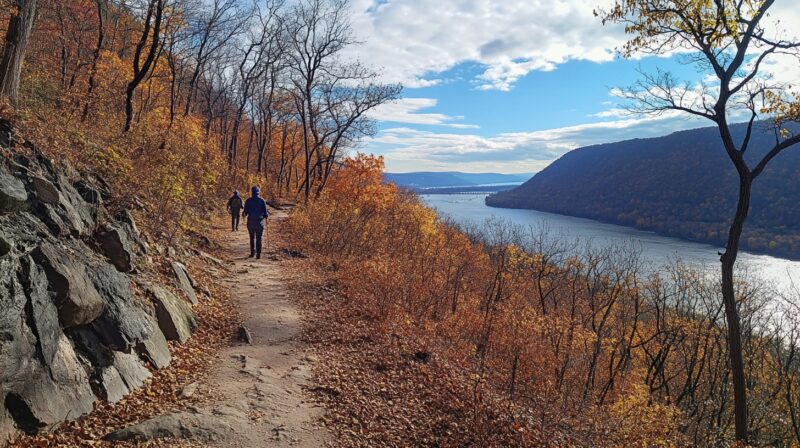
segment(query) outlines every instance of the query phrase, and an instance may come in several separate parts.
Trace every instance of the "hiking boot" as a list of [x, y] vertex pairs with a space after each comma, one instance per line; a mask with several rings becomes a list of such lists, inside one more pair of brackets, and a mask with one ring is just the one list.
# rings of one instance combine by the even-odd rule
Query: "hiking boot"
[[255, 255], [255, 253], [251, 252], [248, 258], [253, 258]]
[[261, 254], [260, 252], [256, 254], [256, 259], [260, 259], [261, 258]]

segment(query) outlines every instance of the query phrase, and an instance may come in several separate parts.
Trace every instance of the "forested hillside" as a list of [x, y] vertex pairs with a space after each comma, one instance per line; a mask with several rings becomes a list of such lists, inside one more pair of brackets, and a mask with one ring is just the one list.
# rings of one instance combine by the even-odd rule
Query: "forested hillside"
[[[37, 439], [18, 439], [17, 446], [59, 446], [96, 445], [108, 429], [135, 422], [172, 406], [189, 377], [202, 372], [217, 346], [227, 342], [229, 326], [237, 313], [205, 271], [192, 278], [182, 263], [202, 259], [218, 267], [223, 263], [204, 251], [214, 246], [208, 235], [217, 212], [223, 212], [230, 191], [259, 184], [267, 200], [310, 201], [323, 194], [329, 176], [361, 137], [374, 132], [367, 111], [400, 95], [401, 86], [380, 84], [373, 69], [339, 56], [356, 41], [347, 17], [348, 2], [317, 0], [290, 2], [222, 0], [0, 0], [0, 303], [0, 446], [23, 433]], [[178, 337], [168, 333], [159, 307], [160, 299], [182, 316], [189, 300], [198, 317], [198, 340], [185, 342], [187, 330]], [[49, 435], [63, 420], [77, 419], [95, 409], [92, 416]], [[165, 337], [179, 342], [167, 348]]]
[[[639, 139], [576, 149], [568, 153], [516, 189], [490, 196], [486, 201], [491, 207], [526, 208], [588, 218], [655, 231], [663, 234], [723, 245], [734, 209], [737, 191], [737, 179], [735, 170], [728, 160], [715, 127], [678, 132], [661, 138]], [[775, 161], [754, 184], [752, 206], [742, 241], [746, 249], [800, 259], [800, 151], [788, 151]], [[755, 160], [775, 143], [775, 135], [762, 129], [754, 132], [748, 159]], [[745, 125], [733, 127], [738, 140], [744, 138]]]
[[141, 201], [153, 201], [153, 216], [166, 225], [187, 225], [208, 202], [208, 195], [232, 188], [234, 183], [260, 183], [270, 197], [307, 198], [321, 193], [338, 157], [373, 130], [367, 111], [398, 96], [401, 86], [380, 84], [373, 69], [339, 55], [356, 42], [346, 16], [347, 3], [322, 1], [292, 2], [220, 0], [201, 1], [189, 0], [18, 0], [0, 3], [0, 23], [8, 25], [4, 53], [20, 71], [9, 70], [4, 82], [2, 115], [15, 121], [26, 137], [45, 147], [51, 156], [68, 157], [81, 167], [97, 171], [122, 189], [122, 199], [135, 192]]
[[[519, 229], [497, 220], [467, 234], [440, 219], [415, 196], [382, 181], [380, 159], [362, 157], [348, 160], [333, 177], [323, 199], [298, 210], [290, 222], [293, 240], [317, 261], [302, 272], [317, 272], [323, 297], [305, 296], [323, 311], [310, 335], [337, 359], [321, 376], [332, 392], [326, 396], [333, 420], [360, 431], [342, 431], [343, 446], [666, 446], [732, 446], [732, 409], [728, 379], [731, 373], [717, 277], [676, 265], [664, 269], [656, 279], [645, 274], [636, 255], [622, 247], [597, 250], [553, 238], [544, 230]], [[790, 423], [799, 413], [798, 405], [797, 341], [790, 337], [800, 324], [793, 311], [784, 314], [776, 292], [759, 282], [739, 284], [750, 393], [759, 400], [751, 415], [759, 427], [757, 444], [787, 446], [800, 439]]]

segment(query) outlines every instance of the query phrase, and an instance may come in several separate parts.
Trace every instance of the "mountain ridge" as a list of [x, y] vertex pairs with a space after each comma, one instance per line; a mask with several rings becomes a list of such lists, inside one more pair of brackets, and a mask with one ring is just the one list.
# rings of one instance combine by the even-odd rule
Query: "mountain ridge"
[[[706, 127], [672, 133], [662, 137], [626, 140], [620, 142], [583, 147], [569, 152], [517, 188], [486, 197], [486, 204], [493, 207], [532, 209], [580, 217], [652, 231], [661, 234], [723, 246], [735, 207], [738, 188], [736, 172], [722, 147], [716, 128]], [[752, 207], [742, 240], [743, 249], [796, 259], [800, 258], [800, 181], [800, 152], [789, 150], [777, 158], [754, 183]], [[754, 132], [747, 158], [750, 165], [770, 148], [774, 138], [761, 123]], [[741, 142], [746, 129], [745, 124], [733, 125], [734, 137]], [[800, 130], [793, 126], [792, 133]]]

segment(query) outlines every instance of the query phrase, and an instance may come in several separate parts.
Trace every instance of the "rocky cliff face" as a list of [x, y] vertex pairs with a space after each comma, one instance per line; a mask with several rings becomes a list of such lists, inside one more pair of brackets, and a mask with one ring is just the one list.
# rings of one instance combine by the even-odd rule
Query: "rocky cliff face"
[[[150, 280], [147, 248], [130, 214], [125, 210], [112, 215], [103, 205], [112, 193], [103, 181], [50, 160], [28, 143], [26, 151], [17, 151], [12, 129], [7, 122], [0, 121], [0, 447], [18, 432], [34, 433], [48, 429], [59, 423], [89, 413], [97, 400], [117, 401], [131, 391], [142, 386], [152, 370], [169, 366], [170, 355], [167, 339], [184, 341], [196, 326], [191, 306], [169, 289]], [[187, 292], [194, 297], [192, 281]]]

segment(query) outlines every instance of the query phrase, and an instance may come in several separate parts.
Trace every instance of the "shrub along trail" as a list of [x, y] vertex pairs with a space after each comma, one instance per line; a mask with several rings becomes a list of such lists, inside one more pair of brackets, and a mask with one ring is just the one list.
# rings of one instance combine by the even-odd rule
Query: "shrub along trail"
[[322, 420], [333, 435], [331, 445], [337, 447], [436, 447], [479, 446], [490, 447], [527, 446], [525, 440], [536, 439], [536, 446], [573, 446], [572, 442], [555, 433], [548, 437], [524, 433], [508, 415], [514, 413], [514, 408], [499, 407], [491, 394], [484, 395], [482, 404], [474, 404], [474, 381], [470, 381], [468, 373], [446, 362], [435, 348], [436, 344], [411, 325], [396, 326], [377, 319], [344, 292], [339, 278], [341, 268], [335, 261], [315, 254], [306, 258], [303, 243], [295, 240], [288, 231], [280, 231], [286, 237], [292, 258], [283, 263], [292, 296], [302, 311], [305, 324], [301, 338], [319, 359], [314, 365], [311, 391], [327, 406]]

